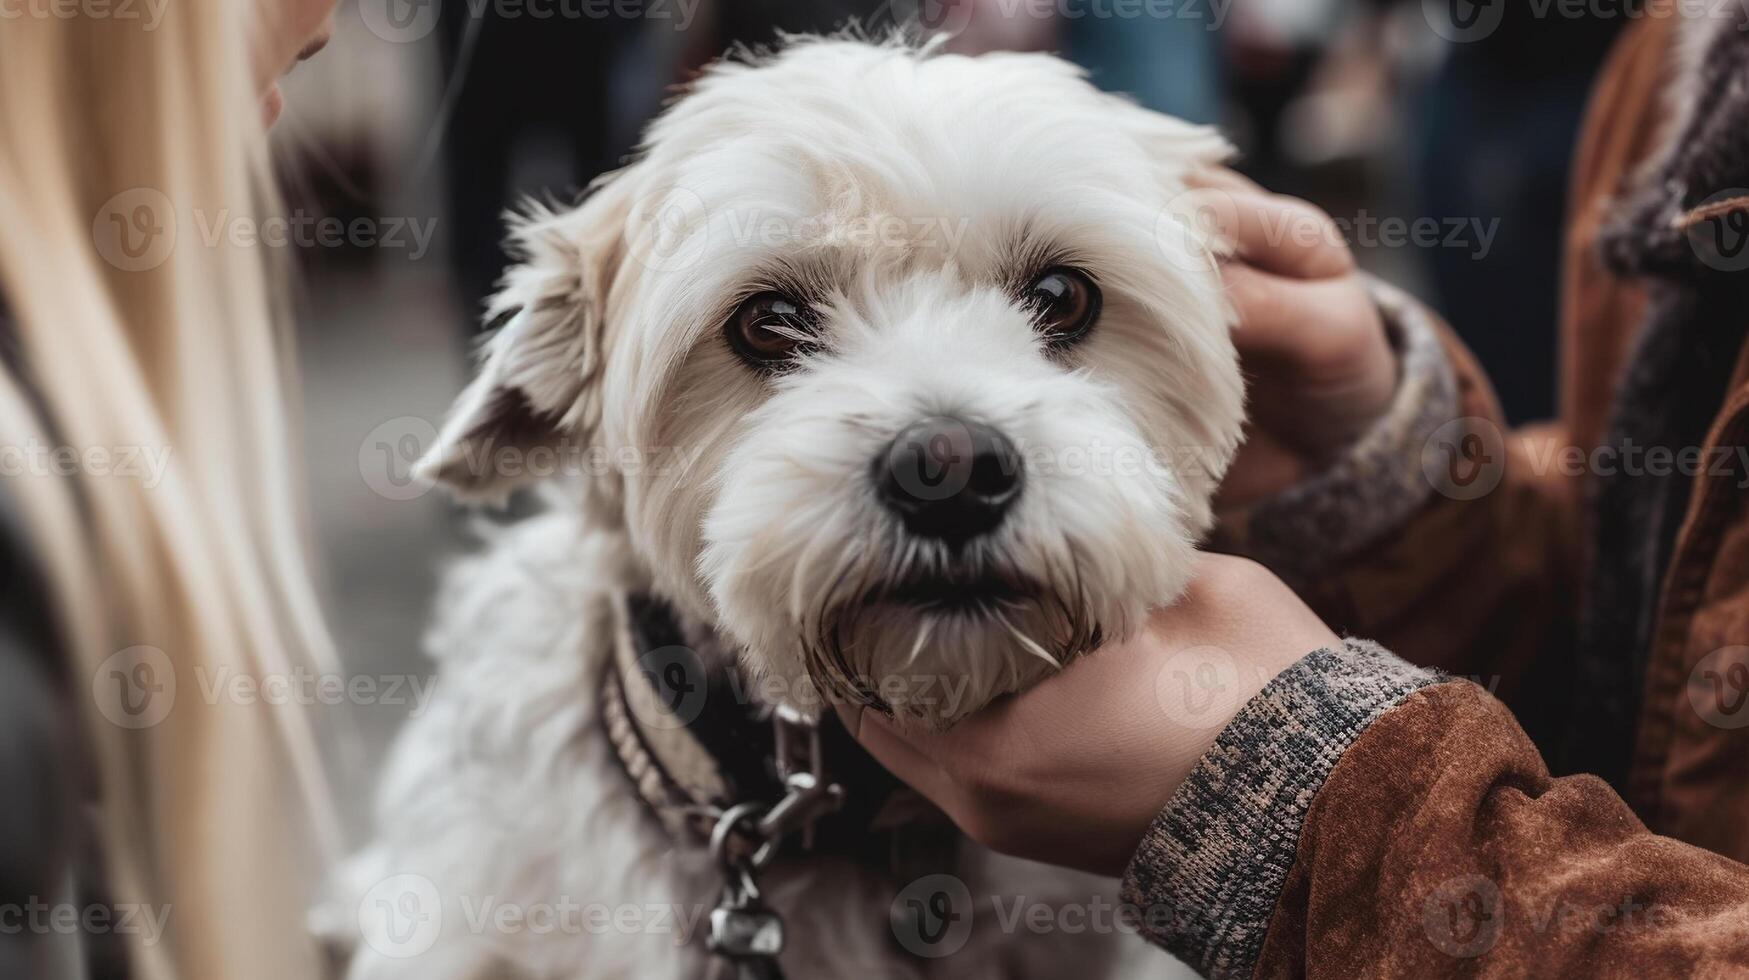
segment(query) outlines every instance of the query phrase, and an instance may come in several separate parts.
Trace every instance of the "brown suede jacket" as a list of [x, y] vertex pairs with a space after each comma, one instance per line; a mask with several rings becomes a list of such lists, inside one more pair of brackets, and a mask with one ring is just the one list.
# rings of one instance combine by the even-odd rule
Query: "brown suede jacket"
[[1223, 543], [1273, 566], [1344, 634], [1377, 639], [1311, 654], [1244, 707], [1150, 829], [1125, 877], [1125, 899], [1142, 932], [1209, 976], [1749, 977], [1749, 824], [1749, 346], [1749, 8], [1725, 2], [1641, 17], [1626, 33], [1597, 85], [1575, 165], [1561, 329], [1564, 349], [1560, 420], [1528, 431], [1505, 432], [1487, 383], [1463, 348], [1412, 301], [1382, 286], [1377, 294], [1403, 358], [1405, 382], [1389, 418], [1331, 471], [1252, 511]]

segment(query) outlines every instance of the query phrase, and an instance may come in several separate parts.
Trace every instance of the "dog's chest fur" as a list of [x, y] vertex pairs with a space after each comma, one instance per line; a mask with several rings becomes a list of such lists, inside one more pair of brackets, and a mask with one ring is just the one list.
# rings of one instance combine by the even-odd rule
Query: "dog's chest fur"
[[[706, 975], [704, 919], [720, 897], [721, 880], [701, 848], [677, 847], [634, 790], [601, 731], [595, 687], [609, 655], [614, 592], [644, 587], [619, 535], [589, 530], [577, 513], [561, 508], [495, 533], [487, 548], [451, 571], [429, 643], [441, 673], [428, 711], [409, 722], [386, 768], [379, 801], [379, 839], [346, 871], [352, 909], [376, 884], [399, 875], [418, 875], [439, 886], [442, 930], [430, 948], [413, 957], [360, 944], [349, 975], [360, 980], [401, 977], [440, 980], [517, 976], [544, 978], [694, 978]], [[781, 962], [789, 977], [1093, 977], [1143, 975], [1160, 967], [1159, 955], [1131, 936], [1107, 932], [1035, 931], [1022, 913], [1032, 908], [1115, 908], [1115, 886], [1107, 880], [1001, 857], [963, 841], [951, 866], [934, 870], [962, 879], [973, 900], [973, 934], [962, 950], [935, 960], [907, 953], [894, 938], [888, 912], [907, 883], [866, 862], [838, 857], [785, 859], [766, 876], [767, 899], [786, 919], [789, 944]], [[543, 915], [552, 927], [532, 928]]]

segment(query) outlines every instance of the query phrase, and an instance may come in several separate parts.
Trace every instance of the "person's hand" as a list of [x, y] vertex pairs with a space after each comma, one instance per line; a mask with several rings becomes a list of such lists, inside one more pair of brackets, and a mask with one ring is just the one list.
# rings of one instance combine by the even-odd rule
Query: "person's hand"
[[1248, 437], [1223, 482], [1216, 508], [1226, 514], [1261, 501], [1317, 473], [1385, 413], [1397, 384], [1397, 363], [1379, 315], [1345, 240], [1329, 215], [1305, 201], [1267, 193], [1240, 177], [1224, 172], [1206, 180], [1192, 193], [1199, 219], [1232, 241], [1236, 253], [1222, 265], [1222, 278], [1240, 321], [1234, 337], [1249, 385]]
[[1178, 603], [1155, 612], [1143, 631], [1130, 642], [1105, 647], [1023, 693], [997, 702], [940, 734], [898, 725], [875, 712], [847, 706], [837, 709], [848, 730], [890, 771], [934, 802], [969, 836], [996, 851], [1110, 875], [1120, 873], [1153, 819], [1235, 713], [1275, 675], [1305, 655], [1340, 641], [1288, 588], [1261, 566], [1243, 559], [1204, 554], [1188, 592]]

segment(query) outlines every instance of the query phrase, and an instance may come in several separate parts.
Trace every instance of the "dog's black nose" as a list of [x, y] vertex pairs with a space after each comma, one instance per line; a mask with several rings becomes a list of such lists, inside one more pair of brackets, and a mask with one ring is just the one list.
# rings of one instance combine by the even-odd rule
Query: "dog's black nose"
[[1022, 462], [1015, 445], [1003, 433], [991, 427], [946, 416], [934, 416], [920, 420], [903, 430], [875, 462], [874, 477], [884, 503], [902, 518], [909, 532], [956, 546], [995, 529], [1019, 494], [1022, 484]]

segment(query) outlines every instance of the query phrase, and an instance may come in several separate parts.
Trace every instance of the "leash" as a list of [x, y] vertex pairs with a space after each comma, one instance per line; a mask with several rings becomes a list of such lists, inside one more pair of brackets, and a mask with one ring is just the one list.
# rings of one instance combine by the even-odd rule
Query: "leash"
[[[815, 823], [825, 816], [843, 809], [846, 790], [825, 777], [818, 727], [788, 709], [778, 708], [772, 714], [777, 763], [787, 790], [784, 796], [769, 807], [757, 802], [738, 803], [720, 814], [710, 836], [710, 851], [726, 881], [720, 904], [710, 913], [707, 949], [719, 958], [714, 974], [723, 980], [779, 980], [782, 975], [775, 960], [785, 946], [783, 919], [762, 902], [756, 876], [768, 867], [787, 838], [799, 835], [803, 849], [812, 849]], [[806, 744], [806, 768], [790, 769], [790, 745], [799, 739]], [[736, 839], [751, 841], [751, 851], [733, 846]]]

